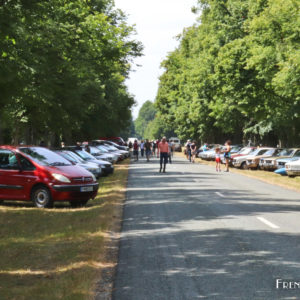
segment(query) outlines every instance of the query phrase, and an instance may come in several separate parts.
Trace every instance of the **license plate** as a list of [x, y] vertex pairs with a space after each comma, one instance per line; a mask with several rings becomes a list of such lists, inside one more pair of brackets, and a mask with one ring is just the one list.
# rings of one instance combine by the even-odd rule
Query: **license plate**
[[93, 191], [93, 187], [91, 186], [87, 186], [89, 187], [81, 187], [80, 190], [82, 192], [89, 192]]

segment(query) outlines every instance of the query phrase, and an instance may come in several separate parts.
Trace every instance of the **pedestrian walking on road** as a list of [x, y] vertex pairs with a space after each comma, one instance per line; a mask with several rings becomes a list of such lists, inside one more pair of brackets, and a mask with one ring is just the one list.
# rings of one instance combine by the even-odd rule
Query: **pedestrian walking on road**
[[156, 141], [157, 154], [157, 158], [159, 158], [159, 149], [158, 148], [160, 141], [158, 138]]
[[222, 172], [221, 171], [221, 167], [220, 169], [221, 161], [221, 151], [219, 147], [218, 146], [215, 150], [216, 156], [215, 154], [216, 167], [216, 171]]
[[187, 159], [191, 162], [191, 140], [188, 140], [185, 146], [185, 150]]
[[229, 166], [230, 156], [231, 146], [231, 142], [229, 139], [228, 142], [227, 140], [225, 144], [226, 150], [224, 152], [224, 156], [226, 163], [226, 167], [225, 172], [229, 172]]
[[171, 165], [172, 161], [172, 146], [169, 140], [167, 140], [167, 141], [169, 148], [168, 157], [168, 161]]
[[152, 155], [155, 156], [156, 152], [157, 144], [156, 146], [156, 141], [153, 140], [151, 144], [152, 144]]
[[144, 157], [144, 141], [142, 140], [140, 144], [141, 156], [142, 157]]
[[144, 145], [146, 153], [147, 162], [149, 162], [150, 156], [151, 156], [152, 146], [148, 139], [146, 139], [145, 145]]
[[191, 150], [191, 159], [194, 164], [195, 162], [195, 160], [197, 152], [197, 146], [195, 141], [194, 140], [190, 146]]
[[163, 166], [163, 171], [165, 174], [166, 170], [166, 165], [168, 161], [169, 147], [168, 142], [167, 144], [166, 139], [164, 136], [162, 140], [158, 145], [158, 152], [160, 155], [160, 168], [159, 172], [162, 172], [162, 168]]
[[135, 157], [135, 161], [138, 161], [139, 151], [139, 145], [136, 139], [133, 144], [133, 156]]

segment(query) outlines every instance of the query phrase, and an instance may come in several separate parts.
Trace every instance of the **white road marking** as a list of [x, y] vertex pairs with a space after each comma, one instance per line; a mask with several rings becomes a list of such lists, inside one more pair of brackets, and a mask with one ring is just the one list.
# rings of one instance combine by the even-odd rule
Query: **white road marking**
[[258, 221], [259, 220], [270, 227], [274, 229], [279, 229], [280, 227], [274, 224], [262, 217], [257, 217]]
[[217, 195], [223, 198], [225, 198], [225, 196], [219, 192], [215, 192]]

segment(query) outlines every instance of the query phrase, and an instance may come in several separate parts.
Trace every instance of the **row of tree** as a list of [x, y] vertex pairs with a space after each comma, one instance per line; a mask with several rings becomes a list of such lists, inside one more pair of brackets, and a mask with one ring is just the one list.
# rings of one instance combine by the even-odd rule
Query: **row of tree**
[[250, 139], [259, 143], [280, 144], [288, 146], [300, 145], [300, 27], [299, 0], [199, 0], [195, 12], [202, 11], [198, 24], [185, 30], [180, 38], [180, 46], [168, 55], [161, 65], [165, 70], [161, 78], [155, 105], [158, 109], [157, 118], [173, 128], [181, 139], [190, 138], [210, 142], [219, 142], [226, 138], [231, 138], [237, 142]]
[[125, 15], [114, 7], [113, 0], [48, 0], [0, 0], [0, 142], [13, 143], [37, 143], [42, 140], [48, 143], [55, 144], [62, 140], [70, 142], [85, 138], [96, 138], [103, 135], [114, 135], [119, 133], [122, 128], [127, 127], [131, 119], [131, 108], [135, 101], [128, 92], [124, 82], [128, 75], [133, 58], [142, 54], [142, 45], [133, 38], [134, 28], [127, 24]]

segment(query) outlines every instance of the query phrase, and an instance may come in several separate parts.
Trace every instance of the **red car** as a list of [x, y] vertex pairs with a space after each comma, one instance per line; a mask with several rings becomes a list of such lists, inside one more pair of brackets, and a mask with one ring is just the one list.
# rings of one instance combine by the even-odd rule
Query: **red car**
[[78, 166], [75, 166], [65, 159], [47, 148], [31, 146], [20, 146], [16, 147], [8, 146], [0, 146], [0, 203], [4, 200], [30, 200], [39, 208], [49, 207], [53, 206], [53, 201], [69, 201], [72, 206], [78, 206], [85, 205], [89, 199], [94, 199], [97, 193], [99, 185], [93, 174]]

